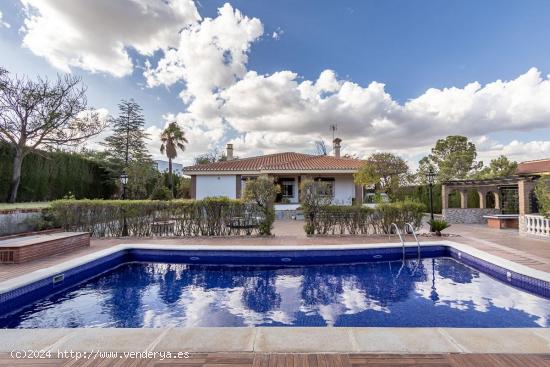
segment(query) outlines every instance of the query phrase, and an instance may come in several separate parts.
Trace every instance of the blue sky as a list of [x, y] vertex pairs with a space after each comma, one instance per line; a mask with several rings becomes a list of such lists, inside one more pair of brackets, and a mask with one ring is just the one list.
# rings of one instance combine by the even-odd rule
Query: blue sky
[[[502, 151], [517, 160], [550, 157], [550, 104], [546, 74], [550, 73], [550, 1], [509, 1], [374, 0], [366, 1], [232, 1], [225, 14], [218, 13], [226, 1], [171, 0], [167, 3], [198, 11], [200, 19], [182, 11], [173, 19], [174, 8], [168, 8], [159, 0], [120, 0], [128, 9], [140, 4], [142, 10], [158, 17], [158, 22], [146, 25], [148, 34], [135, 35], [131, 32], [144, 21], [116, 9], [109, 9], [109, 1], [72, 1], [90, 14], [90, 27], [79, 28], [78, 8], [58, 5], [69, 0], [26, 0], [0, 3], [4, 27], [0, 26], [1, 65], [15, 73], [48, 75], [68, 71], [81, 76], [87, 85], [90, 105], [116, 113], [116, 103], [122, 98], [135, 98], [144, 108], [151, 133], [155, 136], [165, 123], [166, 114], [172, 113], [193, 139], [181, 163], [188, 163], [195, 154], [233, 142], [241, 156], [283, 150], [313, 151], [313, 140], [329, 138], [328, 124], [338, 122], [344, 141], [345, 151], [363, 156], [378, 150], [391, 150], [413, 162], [426, 153], [436, 139], [449, 134], [466, 134], [478, 143], [481, 158], [487, 161]], [[214, 53], [198, 52], [203, 43], [185, 46], [201, 28], [208, 40], [231, 35], [228, 46], [218, 46], [235, 60], [245, 57], [231, 66], [214, 60]], [[157, 76], [169, 73], [157, 67], [170, 49], [176, 50], [178, 62], [188, 70], [180, 75], [170, 70], [172, 82], [148, 79], [143, 75], [146, 59]], [[131, 68], [112, 68], [92, 62], [72, 62], [92, 55], [96, 58], [124, 62], [107, 50], [121, 41], [131, 63]], [[501, 86], [498, 91], [483, 89], [488, 82], [518, 80], [523, 74], [528, 81]], [[222, 18], [232, 23], [231, 27], [222, 22], [213, 30], [207, 27], [204, 18]], [[66, 35], [73, 33], [90, 40], [86, 48]], [[467, 83], [479, 82], [478, 92], [461, 94]], [[328, 70], [322, 81], [330, 87], [309, 88], [306, 84], [318, 83], [320, 74]], [[185, 37], [179, 38], [179, 30], [195, 26]], [[165, 33], [157, 37], [147, 36], [160, 29]], [[425, 94], [431, 88], [438, 88], [442, 93]], [[158, 142], [152, 141], [151, 150], [156, 154]], [[218, 73], [224, 76], [215, 81], [208, 78]], [[179, 94], [183, 91], [192, 97], [182, 100]], [[103, 25], [107, 13], [113, 24]], [[442, 89], [454, 87], [460, 90], [456, 93]], [[384, 84], [384, 89], [376, 88], [372, 82]], [[417, 100], [409, 109], [405, 104]], [[537, 75], [527, 71], [536, 68]]]

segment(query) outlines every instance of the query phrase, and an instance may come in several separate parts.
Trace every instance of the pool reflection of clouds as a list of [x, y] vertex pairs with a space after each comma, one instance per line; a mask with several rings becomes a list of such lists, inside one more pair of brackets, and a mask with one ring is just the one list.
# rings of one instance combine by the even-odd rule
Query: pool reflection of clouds
[[286, 325], [309, 326], [444, 326], [448, 325], [486, 326], [548, 326], [550, 302], [508, 286], [451, 259], [435, 259], [435, 290], [432, 283], [432, 259], [424, 259], [417, 269], [413, 262], [407, 262], [400, 273], [401, 262], [353, 265], [276, 268], [228, 267], [173, 264], [132, 264], [90, 282], [81, 288], [48, 301], [39, 301], [35, 307], [19, 314], [10, 327], [173, 327]]
[[[440, 299], [435, 303], [464, 311], [472, 308], [476, 311], [485, 313], [490, 311], [491, 307], [497, 307], [506, 310], [514, 309], [523, 311], [531, 315], [536, 318], [535, 322], [542, 327], [549, 327], [550, 310], [548, 305], [549, 301], [528, 293], [513, 288], [508, 286], [495, 286], [493, 283], [497, 281], [482, 273], [475, 272], [478, 276], [473, 278], [471, 282], [457, 283], [449, 278], [443, 277], [436, 268], [436, 288]], [[430, 300], [431, 284], [421, 283], [417, 283], [416, 288], [416, 292], [421, 296]]]

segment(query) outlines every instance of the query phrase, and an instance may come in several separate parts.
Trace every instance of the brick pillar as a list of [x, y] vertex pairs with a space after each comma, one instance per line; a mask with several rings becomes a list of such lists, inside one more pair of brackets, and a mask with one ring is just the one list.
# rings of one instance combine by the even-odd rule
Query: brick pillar
[[447, 190], [447, 186], [446, 185], [442, 185], [441, 191], [442, 209], [448, 209], [449, 204], [448, 203], [448, 196], [449, 194]]
[[459, 190], [461, 206], [462, 209], [466, 209], [468, 207], [467, 204], [468, 194], [466, 190]]
[[191, 199], [196, 199], [196, 176], [194, 175], [191, 176], [191, 180], [190, 195]]
[[523, 179], [518, 182], [519, 209], [519, 215], [531, 214], [531, 210], [529, 197], [531, 192], [534, 188], [535, 184], [534, 182], [525, 180]]

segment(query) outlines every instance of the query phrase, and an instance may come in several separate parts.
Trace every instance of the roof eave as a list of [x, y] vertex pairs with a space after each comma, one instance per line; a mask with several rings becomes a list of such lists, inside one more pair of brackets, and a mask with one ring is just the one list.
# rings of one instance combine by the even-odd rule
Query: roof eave
[[356, 173], [359, 169], [296, 169], [294, 170], [183, 170], [183, 174], [190, 175], [249, 175], [272, 174], [328, 174], [347, 173], [351, 174]]

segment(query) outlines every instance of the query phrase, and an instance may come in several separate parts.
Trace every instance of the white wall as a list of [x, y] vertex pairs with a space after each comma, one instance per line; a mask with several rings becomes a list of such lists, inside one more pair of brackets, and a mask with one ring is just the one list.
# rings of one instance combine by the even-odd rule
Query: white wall
[[236, 175], [218, 176], [202, 176], [198, 175], [196, 178], [196, 199], [202, 199], [206, 197], [219, 196], [223, 196], [234, 199], [236, 198]]
[[355, 196], [355, 186], [354, 181], [352, 176], [348, 177], [341, 177], [337, 176], [335, 179], [335, 190], [333, 202], [335, 204], [345, 204], [350, 205], [352, 204], [352, 200]]

